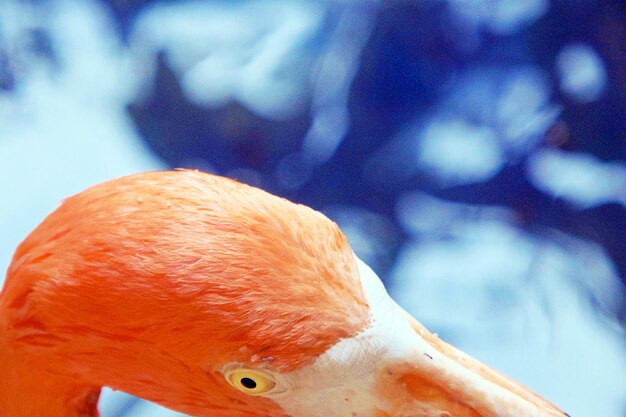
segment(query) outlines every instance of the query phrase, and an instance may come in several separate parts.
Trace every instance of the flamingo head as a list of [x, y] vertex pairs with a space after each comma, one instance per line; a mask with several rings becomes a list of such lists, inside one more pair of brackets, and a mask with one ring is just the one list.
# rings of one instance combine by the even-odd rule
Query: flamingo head
[[68, 199], [21, 244], [14, 257], [0, 304], [14, 348], [50, 378], [84, 387], [111, 386], [193, 416], [324, 417], [554, 417], [566, 414], [527, 390], [458, 351], [431, 334], [390, 299], [377, 275], [354, 255], [339, 228], [320, 213], [230, 180], [188, 170], [134, 175], [99, 185]]

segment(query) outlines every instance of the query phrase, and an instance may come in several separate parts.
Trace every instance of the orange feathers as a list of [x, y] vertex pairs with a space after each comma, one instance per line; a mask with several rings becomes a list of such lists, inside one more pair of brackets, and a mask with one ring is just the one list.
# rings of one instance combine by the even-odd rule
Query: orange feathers
[[[225, 403], [233, 405], [223, 381], [216, 373], [224, 362], [267, 363], [280, 370], [290, 370], [309, 362], [342, 338], [350, 337], [367, 325], [369, 318], [352, 252], [336, 225], [317, 212], [231, 180], [192, 171], [142, 173], [98, 185], [68, 199], [24, 240], [15, 253], [0, 300], [1, 352], [14, 361], [33, 363], [20, 370], [32, 378], [70, 380], [80, 387], [78, 397], [92, 395], [94, 388], [107, 384], [164, 404], [180, 403], [188, 413], [211, 415]], [[0, 383], [0, 402], [6, 399], [11, 383]], [[258, 398], [255, 407], [271, 407], [267, 400]], [[241, 416], [253, 412], [240, 404]], [[23, 417], [3, 414], [0, 403], [0, 417]]]

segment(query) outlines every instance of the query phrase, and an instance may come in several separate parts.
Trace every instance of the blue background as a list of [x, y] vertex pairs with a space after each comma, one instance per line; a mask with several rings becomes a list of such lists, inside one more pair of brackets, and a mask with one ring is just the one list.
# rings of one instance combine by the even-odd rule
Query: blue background
[[[195, 168], [232, 177], [316, 208], [339, 223], [357, 253], [385, 280], [391, 294], [423, 323], [446, 340], [536, 390], [574, 416], [624, 417], [626, 410], [626, 358], [624, 345], [626, 254], [626, 10], [621, 1], [559, 0], [290, 1], [32, 1], [0, 0], [0, 226], [0, 267], [5, 270], [15, 246], [61, 199], [95, 183], [134, 172], [175, 167]], [[106, 391], [101, 406], [104, 417], [169, 416], [173, 413], [121, 393]]]

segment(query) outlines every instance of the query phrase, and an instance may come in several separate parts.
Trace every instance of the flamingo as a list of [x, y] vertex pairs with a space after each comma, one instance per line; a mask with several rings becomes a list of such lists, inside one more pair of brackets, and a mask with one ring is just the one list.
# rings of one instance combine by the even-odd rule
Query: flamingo
[[182, 170], [136, 174], [97, 185], [67, 199], [16, 248], [0, 298], [0, 417], [95, 417], [101, 386], [127, 392], [191, 416], [204, 417], [552, 417], [568, 415], [535, 394], [438, 339], [398, 306], [387, 294], [377, 275], [353, 253], [338, 226], [317, 211], [223, 177], [192, 171]]

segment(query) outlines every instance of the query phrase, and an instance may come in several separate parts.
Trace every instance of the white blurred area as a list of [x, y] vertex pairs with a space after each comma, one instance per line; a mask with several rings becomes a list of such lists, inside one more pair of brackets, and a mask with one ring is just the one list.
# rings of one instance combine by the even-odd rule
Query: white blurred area
[[574, 205], [583, 208], [588, 208], [609, 203], [615, 203], [626, 206], [626, 166], [618, 163], [604, 163], [588, 154], [580, 153], [565, 153], [552, 150], [540, 150], [530, 157], [527, 168], [529, 178], [537, 188], [550, 194], [562, 198]]
[[530, 24], [539, 18], [545, 13], [549, 6], [548, 0], [447, 0], [450, 8], [451, 12], [457, 15], [459, 19], [469, 25], [476, 26], [477, 29], [484, 28], [492, 32], [505, 35], [513, 33]]
[[254, 3], [233, 2], [230, 6], [224, 2], [187, 1], [183, 7], [176, 3], [156, 3], [146, 8], [135, 24], [130, 44], [142, 63], [151, 63], [142, 67], [147, 76], [142, 77], [148, 89], [152, 80], [150, 73], [155, 67], [157, 53], [163, 52], [168, 64], [180, 78], [184, 92], [193, 103], [216, 108], [234, 99], [261, 116], [272, 118], [286, 118], [303, 111], [309, 91], [308, 69], [313, 63], [315, 57], [301, 47], [303, 43], [312, 42], [323, 21], [323, 10], [319, 5], [296, 2], [262, 0]]
[[568, 45], [561, 49], [557, 57], [556, 64], [560, 79], [560, 86], [562, 91], [574, 100], [583, 103], [591, 102], [599, 98], [604, 91], [607, 81], [607, 74], [602, 60], [596, 51], [589, 46], [581, 43], [577, 43]]
[[[279, 120], [310, 110], [313, 122], [300, 154], [319, 163], [327, 161], [341, 142], [350, 122], [347, 109], [349, 88], [358, 67], [360, 54], [376, 20], [372, 7], [362, 7], [352, 20], [346, 8], [330, 38], [321, 38], [326, 4], [264, 0], [251, 5], [208, 2], [157, 4], [141, 13], [126, 47], [114, 32], [108, 12], [93, 1], [61, 0], [49, 3], [44, 16], [26, 1], [0, 0], [0, 27], [3, 37], [19, 45], [24, 26], [46, 25], [60, 59], [55, 65], [31, 58], [16, 93], [0, 96], [0, 188], [6, 197], [0, 207], [0, 269], [5, 270], [15, 247], [63, 198], [101, 181], [130, 173], [165, 168], [142, 144], [124, 107], [147, 90], [157, 49], [161, 49], [181, 81], [184, 92], [193, 103], [211, 108], [233, 98], [261, 116]], [[572, 417], [623, 417], [626, 398], [626, 360], [623, 333], [606, 318], [624, 305], [619, 298], [619, 279], [608, 257], [599, 247], [549, 230], [522, 232], [517, 229], [515, 215], [506, 208], [454, 204], [418, 192], [405, 194], [398, 202], [396, 216], [404, 230], [393, 230], [393, 221], [356, 207], [328, 207], [328, 214], [340, 224], [357, 253], [376, 269], [390, 261], [389, 250], [404, 232], [408, 237], [392, 270], [392, 295], [424, 324], [450, 342], [561, 405]], [[461, 74], [439, 106], [409, 125], [397, 139], [373, 157], [371, 164], [385, 181], [396, 181], [426, 171], [441, 188], [484, 181], [496, 175], [508, 161], [533, 152], [545, 128], [558, 116], [559, 106], [552, 102], [545, 74], [527, 67], [513, 69], [472, 68]], [[585, 208], [611, 201], [626, 204], [623, 166], [609, 167], [584, 155], [563, 155], [557, 151], [532, 155], [527, 174], [535, 186]], [[468, 26], [508, 34], [535, 21], [549, 6], [547, 1], [448, 1], [450, 11]], [[604, 72], [594, 51], [575, 45], [561, 53], [556, 64], [563, 91], [584, 103], [602, 94]], [[119, 392], [106, 389], [101, 400], [102, 417], [172, 417], [181, 415]], [[311, 54], [310, 44], [320, 44], [318, 59]]]

